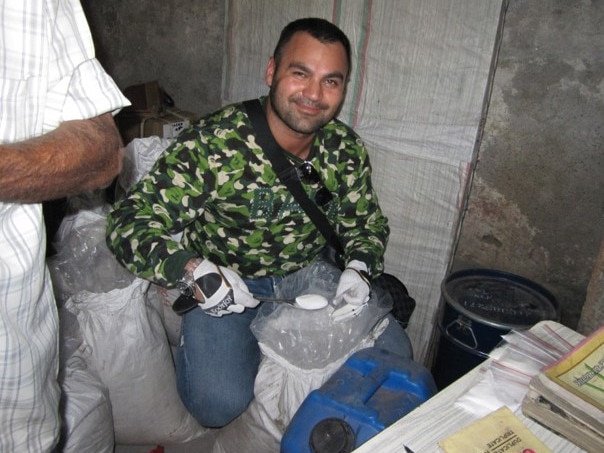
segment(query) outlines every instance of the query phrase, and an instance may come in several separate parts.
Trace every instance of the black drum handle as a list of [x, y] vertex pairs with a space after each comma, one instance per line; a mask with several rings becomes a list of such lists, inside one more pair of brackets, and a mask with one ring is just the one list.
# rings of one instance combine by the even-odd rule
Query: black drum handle
[[[447, 325], [445, 329], [445, 333], [450, 340], [454, 343], [459, 346], [463, 349], [468, 349], [480, 356], [486, 358], [490, 356], [479, 350], [478, 349], [478, 342], [474, 333], [471, 326], [471, 321], [467, 319], [460, 315], [457, 319], [454, 320]], [[453, 326], [457, 326], [457, 328], [465, 332], [470, 332], [473, 344], [472, 345], [465, 343], [452, 335], [449, 329], [453, 327]]]

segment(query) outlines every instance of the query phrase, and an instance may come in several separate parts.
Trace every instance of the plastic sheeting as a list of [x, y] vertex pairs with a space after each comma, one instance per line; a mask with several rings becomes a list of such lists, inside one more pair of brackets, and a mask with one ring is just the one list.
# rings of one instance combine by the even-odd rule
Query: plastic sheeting
[[386, 270], [404, 282], [418, 303], [407, 330], [413, 344], [416, 361], [426, 361], [441, 298], [440, 285], [446, 274], [456, 235], [489, 90], [492, 68], [498, 42], [498, 31], [503, 15], [503, 0], [314, 0], [283, 0], [277, 3], [270, 0], [229, 0], [227, 4], [226, 43], [222, 100], [225, 104], [267, 94], [264, 72], [281, 30], [289, 21], [302, 17], [323, 17], [337, 24], [350, 38], [353, 51], [353, 68], [346, 101], [339, 116], [362, 136], [368, 147], [374, 171], [374, 183], [392, 230], [386, 254]]

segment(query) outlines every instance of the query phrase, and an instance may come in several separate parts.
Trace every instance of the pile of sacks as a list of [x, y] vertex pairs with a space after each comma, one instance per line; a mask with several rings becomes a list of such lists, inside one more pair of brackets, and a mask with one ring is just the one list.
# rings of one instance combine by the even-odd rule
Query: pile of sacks
[[164, 321], [164, 309], [149, 282], [132, 276], [115, 261], [105, 245], [105, 207], [99, 211], [85, 210], [65, 219], [58, 236], [61, 240], [56, 243], [57, 254], [48, 260], [57, 295], [61, 332], [61, 359], [60, 380], [63, 391], [63, 408], [65, 427], [63, 434], [63, 452], [86, 453], [113, 452], [115, 444], [156, 445], [188, 442], [205, 434], [207, 430], [199, 425], [184, 407], [178, 395], [173, 361]]
[[[113, 453], [115, 445], [164, 445], [190, 443], [212, 433], [213, 453], [241, 452], [278, 452], [281, 438], [296, 411], [310, 392], [318, 388], [357, 350], [372, 346], [388, 323], [384, 316], [393, 305], [379, 306], [362, 311], [362, 316], [334, 325], [330, 315], [333, 307], [307, 312], [283, 306], [263, 308], [251, 327], [264, 354], [255, 384], [255, 398], [245, 412], [228, 426], [217, 431], [204, 428], [188, 413], [178, 396], [172, 350], [177, 345], [181, 319], [172, 312], [170, 303], [176, 295], [131, 274], [116, 261], [105, 243], [106, 217], [111, 207], [100, 197], [96, 199], [71, 199], [71, 214], [64, 219], [54, 241], [55, 255], [48, 260], [58, 302], [61, 327], [61, 383], [64, 393], [64, 416], [63, 451], [67, 453]], [[287, 298], [309, 293], [320, 294], [331, 300], [334, 294], [340, 270], [327, 263], [321, 262], [288, 278], [287, 293], [277, 295]], [[145, 173], [167, 145], [167, 141], [156, 137], [135, 140], [127, 146], [124, 170], [118, 179], [121, 190], [125, 191]]]

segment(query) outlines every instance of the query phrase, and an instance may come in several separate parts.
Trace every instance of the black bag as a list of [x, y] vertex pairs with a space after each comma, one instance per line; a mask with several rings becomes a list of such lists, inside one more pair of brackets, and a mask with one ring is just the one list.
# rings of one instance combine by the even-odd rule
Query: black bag
[[393, 303], [392, 315], [401, 326], [405, 329], [408, 327], [409, 321], [414, 311], [416, 304], [415, 300], [410, 296], [406, 287], [396, 276], [386, 273], [382, 273], [379, 277], [373, 280], [372, 286], [376, 288], [380, 288], [391, 295]]

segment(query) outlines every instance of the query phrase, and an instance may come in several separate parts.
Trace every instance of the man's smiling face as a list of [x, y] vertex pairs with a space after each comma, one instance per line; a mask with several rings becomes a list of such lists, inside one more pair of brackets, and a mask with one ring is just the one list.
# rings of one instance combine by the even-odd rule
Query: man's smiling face
[[273, 110], [280, 121], [293, 131], [302, 134], [313, 134], [336, 115], [344, 100], [349, 69], [345, 48], [340, 42], [322, 43], [305, 32], [297, 32], [284, 47], [277, 62], [274, 57], [270, 59], [266, 73], [266, 82], [270, 86], [269, 99]]

